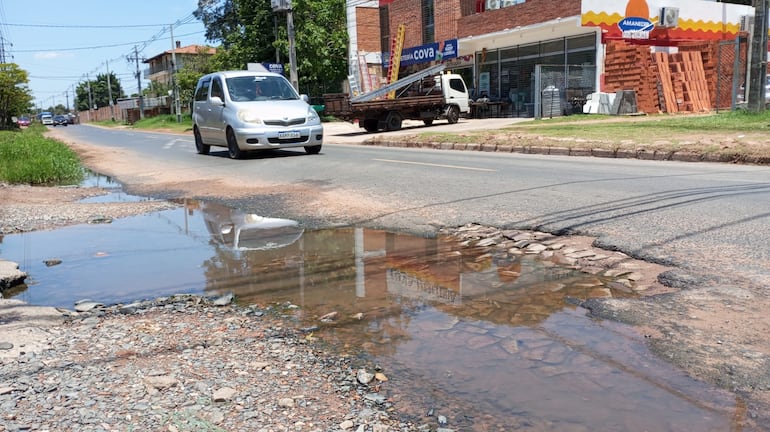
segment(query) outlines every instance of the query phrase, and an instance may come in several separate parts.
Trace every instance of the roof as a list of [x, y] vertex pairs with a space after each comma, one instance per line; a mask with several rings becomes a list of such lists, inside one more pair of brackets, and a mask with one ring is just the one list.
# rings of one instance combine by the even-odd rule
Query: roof
[[175, 52], [175, 54], [203, 54], [212, 55], [216, 53], [216, 48], [200, 45], [194, 45], [196, 44], [177, 48], [174, 50], [167, 50], [160, 54], [154, 56], [145, 60], [144, 63], [148, 63], [158, 58], [162, 57], [166, 55], [170, 55]]

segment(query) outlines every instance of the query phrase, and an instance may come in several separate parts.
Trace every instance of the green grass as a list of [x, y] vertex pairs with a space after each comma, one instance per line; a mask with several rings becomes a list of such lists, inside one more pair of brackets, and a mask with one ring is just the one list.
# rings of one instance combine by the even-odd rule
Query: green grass
[[752, 113], [742, 110], [709, 115], [665, 116], [622, 117], [623, 121], [618, 121], [618, 116], [581, 115], [532, 121], [505, 128], [509, 132], [517, 131], [554, 137], [570, 137], [579, 136], [586, 139], [613, 140], [653, 138], [675, 134], [690, 134], [770, 132], [770, 111], [759, 113]]
[[0, 131], [0, 181], [12, 184], [49, 185], [53, 184], [64, 185], [78, 184], [85, 178], [85, 171], [80, 162], [79, 156], [63, 143], [57, 140], [44, 137], [43, 132], [47, 129], [39, 125], [35, 125], [26, 129], [18, 131]]
[[[170, 130], [176, 132], [188, 132], [192, 131], [192, 120], [191, 115], [185, 114], [181, 116], [180, 122], [177, 122], [177, 116], [172, 114], [170, 115], [163, 115], [145, 118], [138, 121], [127, 127], [144, 130]], [[108, 120], [105, 120], [91, 123], [93, 124], [105, 127], [126, 127], [127, 125], [123, 122]]]
[[189, 114], [181, 115], [181, 122], [177, 122], [177, 115], [164, 115], [147, 118], [140, 120], [134, 123], [133, 127], [137, 129], [145, 129], [149, 130], [156, 129], [167, 129], [180, 132], [187, 132], [192, 130], [192, 119]]

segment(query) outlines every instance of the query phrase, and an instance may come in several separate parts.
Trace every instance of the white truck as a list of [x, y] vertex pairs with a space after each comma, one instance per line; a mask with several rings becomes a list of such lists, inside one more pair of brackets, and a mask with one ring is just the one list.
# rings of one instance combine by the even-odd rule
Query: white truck
[[[460, 75], [449, 73], [442, 73], [445, 65], [438, 65], [406, 77], [368, 93], [351, 98], [345, 93], [324, 94], [325, 113], [346, 121], [358, 121], [359, 125], [368, 132], [375, 132], [380, 130], [393, 131], [401, 129], [402, 121], [406, 119], [423, 121], [428, 126], [438, 119], [445, 119], [451, 124], [457, 123], [461, 115], [467, 115], [470, 110], [468, 89]], [[394, 98], [384, 98], [390, 92], [396, 93]]]

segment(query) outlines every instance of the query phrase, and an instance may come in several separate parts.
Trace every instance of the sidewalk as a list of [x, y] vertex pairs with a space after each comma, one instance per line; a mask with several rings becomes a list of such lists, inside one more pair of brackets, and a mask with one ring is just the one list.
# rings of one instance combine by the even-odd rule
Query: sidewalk
[[499, 118], [471, 119], [461, 118], [457, 124], [450, 124], [445, 120], [438, 120], [431, 126], [425, 126], [422, 121], [404, 120], [401, 130], [396, 131], [369, 133], [355, 124], [341, 121], [324, 123], [325, 142], [332, 144], [360, 144], [368, 140], [376, 138], [380, 140], [389, 136], [398, 136], [411, 135], [428, 132], [437, 133], [447, 132], [456, 133], [473, 130], [493, 130], [502, 128], [525, 121], [531, 121], [531, 118]]

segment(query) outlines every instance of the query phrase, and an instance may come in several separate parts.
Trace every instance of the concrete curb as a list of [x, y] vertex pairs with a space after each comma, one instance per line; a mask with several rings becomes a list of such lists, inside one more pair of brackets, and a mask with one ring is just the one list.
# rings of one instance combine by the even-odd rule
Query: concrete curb
[[[589, 148], [506, 144], [484, 143], [460, 143], [434, 142], [422, 143], [373, 139], [362, 141], [360, 145], [406, 148], [416, 148], [448, 150], [493, 152], [569, 156], [597, 157], [621, 159], [633, 159], [657, 161], [702, 162], [729, 163], [747, 163], [732, 155], [718, 154], [706, 154], [683, 151], [682, 152], [635, 150], [616, 149], [614, 150]], [[766, 164], [770, 162], [761, 160], [753, 163]]]

